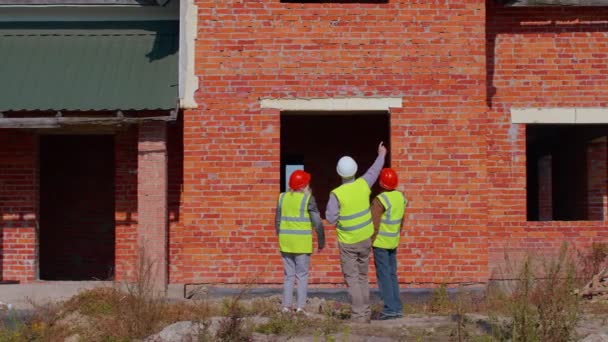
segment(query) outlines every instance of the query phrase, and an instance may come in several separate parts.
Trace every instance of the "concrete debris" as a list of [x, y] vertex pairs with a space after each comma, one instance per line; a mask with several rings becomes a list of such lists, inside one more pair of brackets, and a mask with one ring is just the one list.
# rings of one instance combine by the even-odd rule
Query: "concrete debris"
[[[194, 341], [204, 340], [206, 338], [210, 338], [215, 337], [222, 323], [221, 322], [230, 318], [222, 317], [212, 317], [204, 322], [200, 323], [189, 321], [185, 321], [177, 322], [166, 327], [162, 331], [157, 334], [147, 337], [143, 342], [171, 342]], [[245, 318], [244, 322], [255, 326], [268, 323], [270, 319], [266, 317], [256, 316]]]
[[580, 292], [579, 292], [582, 297], [589, 299], [593, 302], [598, 301], [603, 301], [608, 300], [608, 268], [593, 276], [592, 280], [582, 288]]
[[5, 303], [0, 301], [0, 311], [6, 311], [11, 310], [13, 309], [13, 305], [8, 303]]
[[191, 322], [192, 321], [180, 321], [182, 322], [177, 322], [166, 327], [160, 332], [145, 339], [144, 342], [170, 342], [193, 341], [198, 341], [200, 336], [205, 332], [206, 328], [204, 324]]
[[608, 335], [604, 334], [592, 334], [590, 335], [589, 335], [580, 341], [581, 342], [608, 342]]

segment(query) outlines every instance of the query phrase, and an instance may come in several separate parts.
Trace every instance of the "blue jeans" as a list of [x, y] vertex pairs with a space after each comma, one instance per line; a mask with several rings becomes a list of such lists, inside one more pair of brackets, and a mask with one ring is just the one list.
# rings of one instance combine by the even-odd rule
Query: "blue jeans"
[[402, 314], [402, 304], [400, 298], [399, 286], [397, 276], [397, 268], [396, 249], [386, 249], [373, 247], [374, 259], [380, 295], [384, 303], [384, 305], [382, 313], [388, 315]]
[[297, 308], [305, 309], [304, 308], [306, 304], [308, 279], [310, 259], [310, 254], [298, 254], [281, 252], [284, 266], [284, 276], [283, 299], [282, 306], [291, 309], [293, 297], [293, 290], [295, 281], [297, 278]]

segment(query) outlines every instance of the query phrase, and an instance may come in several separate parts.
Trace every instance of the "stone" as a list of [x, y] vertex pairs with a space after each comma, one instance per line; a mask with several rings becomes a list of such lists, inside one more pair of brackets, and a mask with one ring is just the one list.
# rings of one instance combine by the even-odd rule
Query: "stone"
[[606, 334], [591, 334], [580, 341], [582, 342], [608, 342], [608, 335]]
[[204, 325], [200, 323], [196, 323], [189, 321], [180, 321], [165, 327], [162, 331], [157, 334], [150, 336], [143, 341], [148, 342], [171, 342], [194, 341], [198, 341], [199, 336], [204, 333], [205, 329]]

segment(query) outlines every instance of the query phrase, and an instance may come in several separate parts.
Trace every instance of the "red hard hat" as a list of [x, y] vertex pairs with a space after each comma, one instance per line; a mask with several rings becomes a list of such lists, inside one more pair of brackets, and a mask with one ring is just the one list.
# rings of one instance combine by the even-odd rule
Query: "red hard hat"
[[396, 173], [393, 169], [389, 168], [384, 168], [381, 170], [380, 177], [380, 186], [388, 190], [393, 190], [397, 187], [398, 183], [398, 178]]
[[298, 190], [303, 188], [309, 184], [311, 178], [310, 174], [302, 170], [295, 170], [291, 175], [289, 181], [289, 187], [293, 190]]

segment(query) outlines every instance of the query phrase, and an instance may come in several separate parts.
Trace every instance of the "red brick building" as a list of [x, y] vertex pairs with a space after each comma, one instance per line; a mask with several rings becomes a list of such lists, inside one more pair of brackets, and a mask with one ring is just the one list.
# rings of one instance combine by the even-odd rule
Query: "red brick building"
[[[171, 284], [239, 284], [251, 282], [266, 286], [283, 282], [273, 225], [274, 205], [289, 166], [301, 165], [313, 174], [312, 187], [323, 210], [330, 189], [339, 183], [334, 164], [342, 154], [352, 155], [364, 170], [373, 160], [378, 141], [386, 141], [390, 155], [387, 162], [401, 175], [401, 188], [410, 200], [399, 258], [399, 280], [410, 286], [431, 286], [436, 283], [482, 283], [501, 276], [497, 271], [506, 253], [554, 252], [565, 239], [583, 248], [595, 241], [608, 241], [607, 217], [608, 53], [608, 3], [579, 1], [577, 6], [539, 6], [542, 1], [330, 1], [182, 1], [180, 13], [180, 116], [176, 122], [125, 124], [106, 135], [114, 142], [112, 174], [91, 177], [108, 181], [106, 199], [91, 193], [80, 198], [111, 203], [113, 243], [112, 276], [119, 280], [133, 277], [138, 247], [144, 247], [159, 262], [159, 278]], [[60, 179], [45, 178], [44, 160], [45, 138], [55, 128], [30, 130], [7, 128], [0, 131], [0, 209], [2, 280], [32, 281], [41, 278], [38, 269], [45, 262], [43, 241], [45, 200], [44, 180], [58, 193], [67, 186]], [[327, 226], [328, 248], [312, 258], [311, 282], [323, 287], [342, 283], [334, 230]], [[52, 210], [62, 220], [75, 215], [82, 226], [100, 225], [58, 203]], [[66, 240], [51, 245], [65, 251]], [[66, 142], [65, 150], [75, 148], [79, 142]], [[69, 258], [78, 260], [78, 251], [72, 249]], [[82, 139], [95, 128], [81, 132]]]

